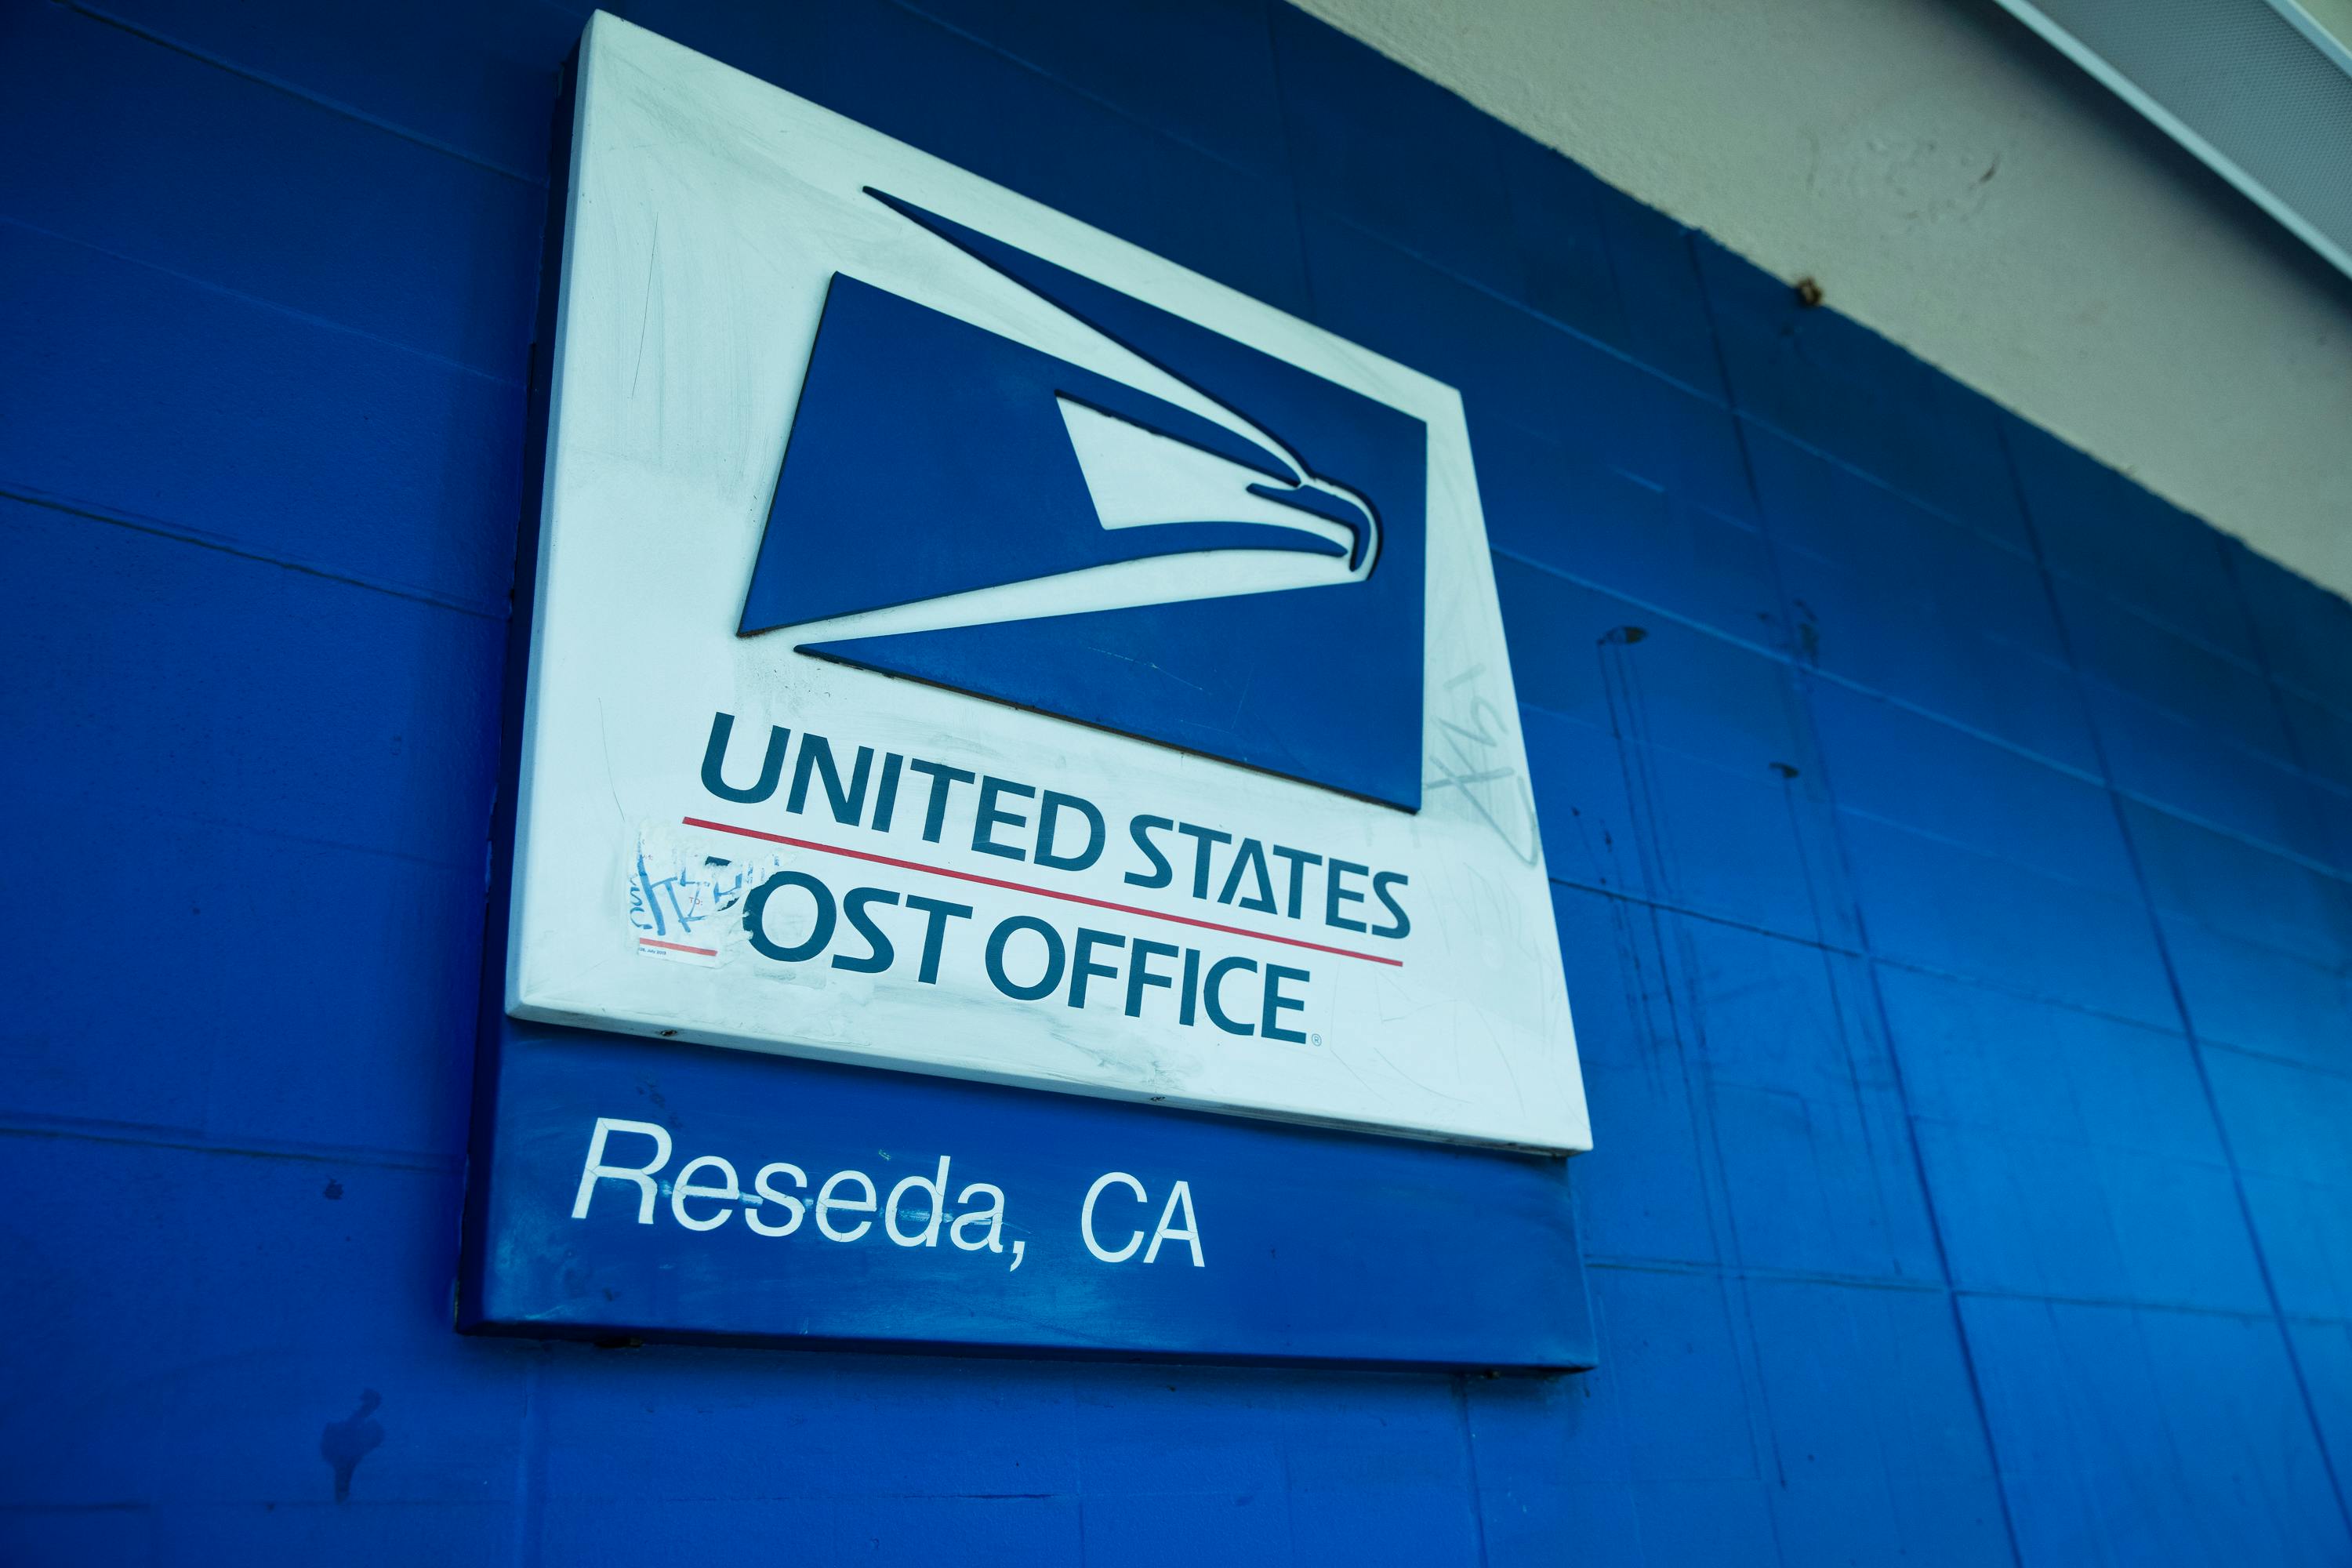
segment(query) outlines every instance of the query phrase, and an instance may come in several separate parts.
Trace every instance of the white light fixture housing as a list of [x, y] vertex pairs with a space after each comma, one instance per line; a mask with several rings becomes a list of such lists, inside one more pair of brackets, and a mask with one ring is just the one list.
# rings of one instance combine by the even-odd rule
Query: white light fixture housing
[[2013, 14], [2231, 183], [2338, 269], [2352, 276], [2352, 48], [2293, 0], [2000, 0]]

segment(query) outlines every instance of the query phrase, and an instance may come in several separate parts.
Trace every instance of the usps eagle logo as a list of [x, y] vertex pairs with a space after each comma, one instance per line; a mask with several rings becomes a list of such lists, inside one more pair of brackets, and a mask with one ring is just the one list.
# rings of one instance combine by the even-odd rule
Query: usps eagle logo
[[[796, 650], [1016, 705], [1409, 810], [1420, 805], [1427, 436], [1415, 417], [940, 216], [869, 189], [949, 266], [970, 268], [1000, 332], [837, 272], [833, 276], [738, 629], [745, 637], [787, 636]], [[1108, 375], [1051, 351], [1077, 345]]]

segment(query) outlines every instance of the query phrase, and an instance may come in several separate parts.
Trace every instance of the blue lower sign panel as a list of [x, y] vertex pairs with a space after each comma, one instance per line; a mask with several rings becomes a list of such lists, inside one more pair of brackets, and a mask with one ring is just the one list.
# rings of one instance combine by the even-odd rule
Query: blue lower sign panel
[[506, 1022], [497, 1045], [495, 1106], [461, 1287], [462, 1327], [540, 1336], [662, 1336], [1474, 1366], [1559, 1368], [1591, 1364], [1593, 1350], [1563, 1161], [1464, 1150]]

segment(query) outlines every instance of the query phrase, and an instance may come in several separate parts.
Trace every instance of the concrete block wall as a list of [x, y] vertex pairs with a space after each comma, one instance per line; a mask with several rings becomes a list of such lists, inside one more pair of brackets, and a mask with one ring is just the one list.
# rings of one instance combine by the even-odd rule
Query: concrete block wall
[[1729, 1563], [2345, 1562], [2352, 1426], [2352, 610], [1337, 33], [1271, 0], [1082, 5], [1067, 0], [629, 0], [635, 19], [1456, 384], [1467, 401], [1600, 1145], [1572, 1168], [1602, 1349], [1597, 1372], [1555, 1379], [465, 1341], [448, 1327], [549, 107], [583, 12], [547, 0], [313, 5], [285, 0], [9, 0], [1, 17], [0, 464], [3, 791], [19, 847], [2, 1061], [0, 1557], [14, 1562]]

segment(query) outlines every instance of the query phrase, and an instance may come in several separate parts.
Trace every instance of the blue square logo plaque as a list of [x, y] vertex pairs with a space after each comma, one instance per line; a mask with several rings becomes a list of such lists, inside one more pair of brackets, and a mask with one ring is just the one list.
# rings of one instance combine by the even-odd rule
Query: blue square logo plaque
[[[579, 62], [516, 807], [504, 1010], [513, 1019], [1369, 1131], [1549, 1152], [1590, 1145], [1576, 1052], [1460, 399], [1444, 385], [752, 79], [600, 15]], [[639, 1123], [611, 1116], [600, 1136], [620, 1151]], [[1162, 1240], [1184, 1239], [1171, 1195]]]
[[[788, 627], [797, 647], [1410, 808], [1420, 806], [1425, 430], [1414, 417], [948, 220], [868, 191], [929, 237], [1026, 291], [1005, 298], [1088, 336], [1131, 377], [1118, 381], [837, 272], [832, 279], [740, 626], [745, 635]], [[987, 589], [1053, 584], [1056, 614], [957, 626], [957, 605], [986, 605]], [[1238, 563], [1255, 555], [1273, 574], [1260, 591], [1188, 597], [1188, 570], [1206, 555]], [[895, 632], [877, 612], [896, 608], [919, 630]], [[846, 638], [814, 628], [845, 616]], [[1138, 579], [1156, 599], [1133, 601]], [[1118, 607], [1087, 608], [1097, 594]]]

